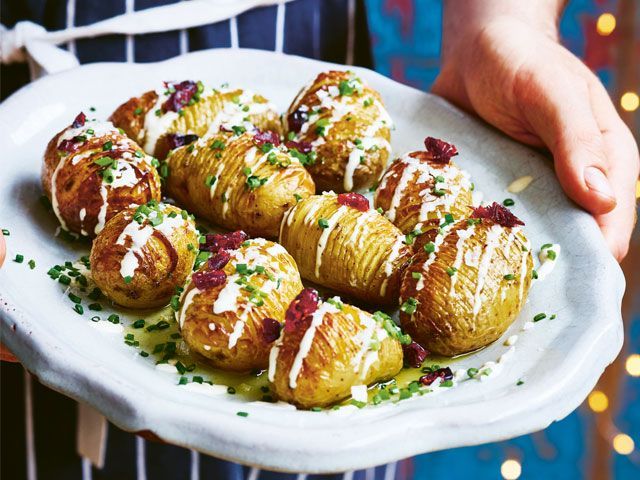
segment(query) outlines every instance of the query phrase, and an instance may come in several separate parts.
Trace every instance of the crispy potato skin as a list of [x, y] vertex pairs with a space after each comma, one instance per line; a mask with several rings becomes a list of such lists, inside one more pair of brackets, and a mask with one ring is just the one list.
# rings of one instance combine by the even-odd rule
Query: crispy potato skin
[[[265, 105], [264, 109], [257, 107], [261, 111], [254, 112], [250, 111], [245, 115], [249, 122], [261, 130], [271, 130], [281, 133], [283, 128], [278, 114], [274, 109], [265, 106], [269, 103], [266, 98], [258, 94], [252, 94], [239, 89], [217, 90], [206, 89], [199, 100], [192, 105], [183, 107], [181, 115], [175, 117], [167, 126], [164, 132], [157, 140], [154, 146], [147, 146], [146, 122], [155, 120], [155, 111], [161, 108], [167, 97], [159, 94], [155, 91], [149, 91], [138, 97], [133, 97], [118, 107], [109, 118], [117, 127], [121, 128], [132, 138], [142, 145], [149, 154], [161, 159], [166, 157], [171, 148], [168, 139], [167, 134], [194, 134], [201, 137], [208, 133], [211, 124], [221, 122], [226, 119], [225, 109], [234, 108], [238, 109], [242, 106], [233, 100], [249, 95], [248, 104], [254, 106]], [[142, 109], [139, 114], [135, 115], [136, 109]], [[174, 112], [162, 113], [160, 118], [168, 113]], [[162, 93], [163, 88], [158, 91]]]
[[[365, 84], [361, 93], [355, 93], [351, 96], [341, 95], [336, 97], [336, 101], [348, 102], [349, 108], [346, 114], [332, 123], [323, 142], [316, 129], [315, 123], [320, 119], [328, 120], [332, 118], [334, 108], [324, 108], [306, 131], [294, 132], [286, 121], [289, 115], [302, 107], [310, 110], [321, 106], [322, 100], [316, 93], [321, 90], [327, 91], [329, 87], [337, 88], [342, 81], [347, 81], [353, 77], [348, 71], [328, 71], [318, 75], [312, 83], [301, 90], [291, 105], [285, 117], [285, 129], [296, 134], [296, 140], [311, 142], [317, 154], [316, 162], [308, 167], [316, 184], [317, 193], [330, 190], [338, 192], [357, 190], [371, 186], [380, 176], [385, 167], [390, 154], [389, 140], [391, 124], [390, 120], [385, 124], [379, 123], [379, 127], [372, 132], [367, 132], [383, 117], [388, 119], [388, 115], [385, 110], [379, 93]], [[375, 138], [380, 148], [362, 151], [363, 159], [355, 168], [352, 175], [346, 173], [350, 153], [354, 150], [353, 142], [358, 139], [362, 140], [367, 137]], [[368, 99], [375, 99], [375, 103], [365, 107], [364, 102]], [[352, 179], [352, 186], [348, 188], [349, 179]]]
[[[304, 199], [314, 193], [314, 185], [310, 175], [296, 158], [281, 150], [275, 150], [279, 162], [291, 162], [286, 168], [271, 164], [267, 159], [268, 153], [263, 153], [254, 142], [252, 134], [246, 133], [238, 137], [228, 133], [220, 134], [200, 140], [194, 144], [176, 149], [167, 159], [170, 172], [165, 184], [167, 193], [187, 209], [225, 228], [232, 230], [242, 229], [251, 235], [272, 238], [277, 237], [280, 224], [285, 212], [297, 202], [295, 194]], [[247, 183], [248, 176], [242, 170], [251, 167], [251, 175], [270, 179], [264, 184], [252, 190]], [[216, 141], [224, 143], [224, 149], [213, 149], [209, 147]], [[210, 187], [206, 183], [208, 176], [215, 176], [218, 180]]]
[[[144, 204], [151, 200], [160, 200], [161, 194], [159, 176], [147, 157], [137, 158], [135, 153], [141, 151], [140, 147], [127, 137], [115, 131], [107, 134], [90, 136], [73, 152], [64, 156], [58, 149], [58, 141], [69, 127], [51, 139], [46, 148], [41, 175], [41, 179], [44, 192], [57, 210], [56, 214], [63, 225], [69, 231], [90, 237], [94, 237], [104, 225], [99, 217], [105, 202], [100, 189], [106, 188], [107, 206], [104, 222], [132, 204]], [[118, 163], [126, 163], [135, 171], [136, 184], [117, 187], [104, 183], [100, 173], [102, 169], [95, 161], [108, 156], [118, 159]], [[114, 148], [108, 151], [103, 151], [103, 145], [109, 141], [113, 142]], [[55, 200], [52, 195], [53, 187], [53, 175], [58, 169], [55, 181]], [[84, 208], [85, 214], [83, 220], [80, 213]]]
[[[515, 319], [525, 302], [531, 282], [531, 273], [533, 266], [529, 243], [522, 232], [514, 233], [514, 229], [496, 225], [490, 220], [484, 219], [472, 227], [471, 237], [461, 240], [460, 233], [470, 229], [466, 220], [457, 223], [445, 233], [444, 239], [435, 252], [435, 259], [425, 268], [430, 255], [420, 248], [403, 274], [401, 288], [401, 303], [412, 297], [418, 301], [417, 311], [412, 315], [400, 311], [400, 319], [403, 329], [416, 341], [433, 353], [446, 356], [453, 356], [473, 351], [485, 346], [498, 339]], [[433, 229], [420, 237], [434, 242], [437, 230]], [[420, 280], [412, 278], [414, 271], [423, 274], [423, 287], [419, 288]], [[458, 264], [458, 271], [450, 277], [446, 269]], [[474, 311], [476, 297], [481, 302], [478, 312]], [[494, 241], [490, 232], [493, 227], [497, 229]], [[508, 274], [514, 275], [514, 280], [508, 280], [503, 277]], [[457, 249], [462, 241], [462, 253]], [[484, 263], [485, 272], [481, 273]]]
[[121, 265], [124, 257], [131, 247], [132, 242], [130, 237], [126, 236], [122, 245], [117, 242], [124, 229], [132, 222], [136, 208], [132, 207], [121, 212], [111, 219], [93, 242], [90, 259], [92, 278], [104, 294], [117, 304], [127, 307], [139, 309], [160, 307], [166, 305], [175, 293], [177, 287], [183, 285], [192, 270], [198, 248], [189, 250], [188, 245], [198, 246], [198, 237], [193, 220], [183, 220], [180, 216], [181, 209], [168, 205], [164, 211], [165, 215], [176, 212], [182, 224], [171, 231], [170, 236], [155, 230], [137, 255], [138, 265], [130, 283], [126, 283], [120, 272]]
[[[196, 352], [214, 367], [230, 371], [244, 372], [256, 369], [264, 369], [268, 366], [269, 354], [272, 344], [265, 339], [263, 319], [268, 317], [283, 323], [287, 307], [303, 287], [293, 258], [284, 250], [272, 242], [259, 239], [248, 240], [249, 246], [241, 246], [224, 269], [227, 279], [225, 284], [199, 291], [193, 283], [189, 283], [182, 296], [181, 307], [177, 315], [183, 338], [192, 352]], [[265, 267], [275, 278], [282, 278], [279, 289], [275, 289], [265, 298], [263, 306], [253, 306], [248, 314], [243, 314], [243, 309], [252, 304], [249, 300], [250, 292], [240, 288], [237, 299], [238, 309], [214, 314], [214, 304], [220, 297], [222, 290], [237, 279], [236, 265], [244, 261], [250, 251], [257, 252], [261, 257], [259, 264]], [[263, 290], [269, 279], [265, 274], [255, 274], [250, 276], [250, 284]], [[238, 321], [245, 321], [242, 333], [233, 347], [229, 348], [230, 338]], [[205, 265], [201, 270], [207, 270]]]
[[[306, 198], [289, 211], [281, 224], [280, 242], [291, 254], [298, 264], [302, 277], [319, 284], [364, 301], [382, 305], [397, 305], [401, 270], [409, 259], [413, 249], [403, 243], [404, 237], [398, 229], [373, 209], [363, 212], [347, 206], [339, 205], [336, 194], [327, 193]], [[319, 225], [320, 218], [330, 223], [326, 230]]]
[[[443, 217], [446, 213], [450, 213], [456, 218], [465, 218], [469, 215], [472, 198], [468, 177], [454, 163], [444, 164], [432, 160], [431, 155], [426, 152], [411, 152], [400, 158], [395, 159], [384, 174], [376, 190], [374, 198], [374, 207], [383, 209], [387, 217], [405, 234], [413, 231], [416, 227], [431, 219]], [[433, 193], [435, 185], [434, 176], [445, 176], [444, 195], [437, 196]]]
[[316, 328], [310, 350], [302, 362], [302, 366], [297, 377], [296, 388], [290, 388], [290, 372], [300, 349], [301, 340], [308, 329], [302, 328], [292, 331], [283, 331], [276, 361], [273, 389], [278, 398], [303, 408], [330, 405], [350, 395], [352, 386], [373, 383], [390, 379], [401, 370], [403, 362], [402, 348], [398, 340], [388, 336], [381, 341], [377, 360], [364, 372], [362, 362], [354, 367], [353, 360], [363, 348], [368, 348], [362, 342], [362, 334], [365, 327], [360, 320], [361, 315], [371, 316], [354, 306], [344, 304], [343, 309], [334, 313], [330, 312], [325, 313], [321, 324]]

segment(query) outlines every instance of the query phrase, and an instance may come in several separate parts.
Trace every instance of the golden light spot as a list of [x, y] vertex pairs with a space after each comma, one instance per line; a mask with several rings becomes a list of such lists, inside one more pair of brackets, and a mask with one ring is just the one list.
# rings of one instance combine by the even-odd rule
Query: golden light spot
[[[640, 376], [640, 354], [631, 354], [626, 360], [626, 369], [629, 375], [636, 377]], [[638, 186], [640, 187], [640, 181]]]
[[609, 13], [602, 13], [598, 18], [596, 26], [597, 31], [600, 35], [604, 36], [608, 36], [613, 32], [616, 27], [616, 19], [613, 14]]
[[631, 112], [637, 110], [640, 105], [640, 98], [636, 92], [625, 92], [620, 99], [620, 104], [622, 108], [626, 111]]
[[606, 394], [602, 391], [594, 390], [589, 394], [588, 398], [588, 402], [589, 406], [594, 412], [599, 413], [605, 411], [608, 407], [608, 398]]
[[633, 452], [635, 446], [633, 439], [629, 436], [623, 433], [618, 433], [613, 439], [613, 447], [618, 454], [624, 455], [628, 455]]
[[502, 463], [501, 468], [501, 474], [504, 479], [509, 480], [515, 480], [519, 478], [521, 474], [522, 468], [521, 470], [521, 465], [517, 460], [513, 459], [508, 459]]

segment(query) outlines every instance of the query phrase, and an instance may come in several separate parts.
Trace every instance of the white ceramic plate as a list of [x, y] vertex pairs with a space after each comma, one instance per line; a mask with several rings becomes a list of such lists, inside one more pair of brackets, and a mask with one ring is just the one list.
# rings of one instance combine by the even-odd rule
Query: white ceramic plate
[[[0, 171], [0, 227], [9, 229], [7, 262], [0, 272], [0, 311], [3, 341], [44, 384], [97, 408], [119, 427], [132, 431], [150, 431], [164, 440], [224, 458], [276, 470], [326, 472], [363, 468], [424, 452], [503, 439], [542, 429], [573, 411], [593, 387], [605, 367], [615, 358], [622, 345], [620, 303], [624, 288], [623, 275], [604, 244], [594, 220], [567, 200], [557, 183], [550, 162], [438, 99], [366, 70], [354, 69], [381, 93], [397, 126], [392, 143], [395, 154], [420, 147], [426, 135], [443, 138], [456, 144], [461, 153], [458, 162], [469, 171], [487, 200], [516, 199], [515, 213], [524, 220], [535, 254], [544, 242], [560, 243], [563, 251], [552, 275], [532, 288], [528, 305], [504, 337], [519, 335], [515, 353], [500, 373], [484, 381], [466, 381], [453, 388], [399, 402], [361, 409], [347, 408], [330, 414], [291, 410], [264, 403], [247, 403], [232, 395], [207, 396], [176, 385], [176, 375], [163, 373], [123, 343], [122, 335], [108, 335], [91, 328], [88, 317], [75, 314], [59, 286], [45, 275], [49, 267], [85, 252], [54, 237], [57, 221], [39, 202], [41, 160], [47, 141], [79, 112], [95, 105], [97, 118], [106, 118], [120, 102], [149, 89], [162, 80], [202, 79], [207, 86], [228, 82], [264, 93], [284, 111], [301, 86], [321, 71], [336, 66], [307, 59], [251, 50], [217, 50], [197, 53], [156, 64], [94, 64], [37, 81], [0, 104], [0, 144], [3, 150]], [[502, 339], [490, 347], [457, 363], [456, 368], [465, 368], [496, 359], [507, 350]], [[505, 193], [508, 183], [525, 174], [535, 179], [529, 188], [517, 195]], [[557, 319], [538, 322], [532, 329], [521, 331], [537, 312], [557, 313]], [[17, 252], [25, 255], [25, 263], [10, 261]], [[35, 258], [37, 267], [30, 271], [26, 261]], [[250, 414], [245, 418], [235, 415], [240, 409]]]

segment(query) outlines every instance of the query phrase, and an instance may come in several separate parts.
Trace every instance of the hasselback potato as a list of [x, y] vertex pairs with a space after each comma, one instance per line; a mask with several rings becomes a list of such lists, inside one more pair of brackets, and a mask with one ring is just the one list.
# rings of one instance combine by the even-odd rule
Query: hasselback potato
[[533, 263], [529, 243], [521, 229], [523, 223], [504, 207], [495, 203], [489, 206], [476, 208], [470, 219], [459, 221], [438, 229], [432, 229], [421, 235], [424, 246], [416, 254], [402, 275], [400, 320], [403, 328], [416, 341], [433, 353], [449, 356], [470, 352], [487, 345], [500, 337], [516, 317], [524, 304], [530, 287]]
[[263, 239], [246, 240], [247, 236], [242, 231], [224, 235], [208, 235], [205, 247], [214, 252], [209, 261], [196, 272], [182, 294], [181, 301], [177, 315], [183, 338], [191, 350], [199, 354], [215, 367], [232, 371], [249, 371], [255, 369], [264, 369], [268, 366], [270, 348], [279, 335], [285, 312], [290, 302], [303, 288], [294, 260], [280, 245]]
[[173, 206], [152, 201], [144, 205], [128, 207], [108, 221], [104, 228], [93, 242], [90, 259], [92, 278], [105, 295], [117, 304], [132, 308], [149, 308], [163, 306], [169, 303], [177, 288], [183, 285], [192, 270], [198, 249], [198, 235], [193, 218], [185, 211]]
[[42, 173], [43, 188], [63, 229], [92, 238], [101, 231], [107, 221], [120, 211], [129, 206], [143, 204], [151, 200], [160, 200], [160, 179], [153, 165], [154, 160], [143, 152], [138, 145], [116, 129], [111, 123], [89, 120], [81, 112], [70, 126], [61, 131], [48, 143], [44, 158]]
[[216, 133], [221, 129], [229, 130], [240, 129], [252, 130], [254, 127], [265, 130], [281, 131], [281, 123], [274, 106], [265, 98], [250, 91], [223, 86], [217, 89], [204, 86], [200, 81], [185, 80], [181, 82], [164, 82], [159, 88], [130, 99], [115, 110], [109, 119], [141, 145], [147, 153], [161, 159], [173, 148], [189, 143], [199, 137]]
[[352, 387], [390, 379], [401, 370], [403, 363], [403, 354], [400, 340], [403, 336], [390, 318], [380, 311], [373, 315], [358, 308], [341, 302], [338, 296], [324, 302], [320, 300], [316, 291], [312, 289], [304, 289], [287, 309], [285, 324], [281, 336], [274, 345], [270, 355], [268, 376], [277, 398], [305, 408], [327, 406], [350, 395]]
[[313, 180], [300, 162], [307, 157], [289, 142], [290, 148], [280, 143], [279, 136], [272, 132], [244, 133], [238, 136], [230, 133], [221, 132], [215, 135], [176, 149], [167, 157], [168, 175], [165, 182], [167, 194], [192, 212], [229, 230], [241, 229], [253, 236], [276, 237], [283, 214], [299, 200], [312, 194], [314, 190]]
[[375, 210], [369, 208], [368, 200], [360, 194], [352, 193], [335, 194], [330, 191], [301, 201], [287, 213], [281, 225], [280, 242], [295, 259], [302, 277], [321, 285], [350, 295], [358, 299], [377, 304], [397, 305], [400, 274], [411, 254], [411, 248], [405, 244], [405, 236], [392, 224]]
[[316, 184], [318, 193], [327, 190], [342, 192], [356, 190], [370, 186], [377, 180], [384, 169], [391, 152], [390, 139], [391, 120], [381, 100], [379, 93], [368, 86], [351, 71], [328, 71], [318, 75], [313, 82], [302, 89], [292, 103], [284, 119], [285, 129], [295, 140], [310, 144], [317, 156], [314, 162], [308, 166]]
[[450, 158], [458, 153], [453, 145], [428, 136], [425, 140], [426, 150], [410, 152], [394, 160], [383, 176], [375, 192], [374, 206], [383, 210], [387, 218], [406, 234], [419, 229], [430, 219], [443, 218], [448, 212], [457, 218], [466, 217], [469, 212], [469, 207], [472, 203], [471, 186], [468, 175], [454, 164], [450, 162]]

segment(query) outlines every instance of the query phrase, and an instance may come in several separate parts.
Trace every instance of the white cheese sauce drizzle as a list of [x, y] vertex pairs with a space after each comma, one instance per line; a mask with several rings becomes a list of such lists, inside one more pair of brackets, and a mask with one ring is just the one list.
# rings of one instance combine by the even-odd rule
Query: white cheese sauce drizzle
[[460, 229], [456, 231], [458, 238], [456, 245], [456, 256], [452, 266], [454, 274], [450, 278], [450, 285], [449, 296], [455, 296], [455, 285], [457, 281], [458, 273], [462, 264], [464, 249], [464, 242], [473, 235], [475, 228], [475, 224], [467, 226], [467, 229]]
[[[537, 280], [540, 281], [545, 279], [553, 270], [560, 256], [561, 250], [561, 246], [558, 244], [553, 244], [547, 248], [541, 249], [538, 256], [541, 263], [540, 267], [537, 270], [538, 277]], [[549, 255], [549, 251], [553, 251], [555, 253], [555, 257], [553, 260]]]
[[311, 323], [303, 336], [299, 346], [299, 349], [293, 361], [289, 375], [289, 387], [293, 389], [297, 388], [297, 379], [302, 368], [303, 362], [310, 350], [312, 345], [316, 330], [322, 323], [326, 313], [335, 314], [339, 312], [339, 311], [334, 305], [328, 302], [323, 302], [312, 315]]
[[342, 217], [347, 215], [349, 207], [342, 205], [335, 212], [333, 215], [326, 220], [328, 225], [322, 229], [322, 232], [318, 241], [316, 252], [315, 273], [316, 278], [320, 278], [320, 269], [322, 262], [322, 256], [327, 244], [330, 235]]
[[473, 301], [473, 317], [476, 317], [482, 305], [481, 296], [489, 269], [494, 249], [496, 248], [504, 229], [501, 225], [495, 224], [487, 231], [485, 245], [478, 269], [476, 288]]

